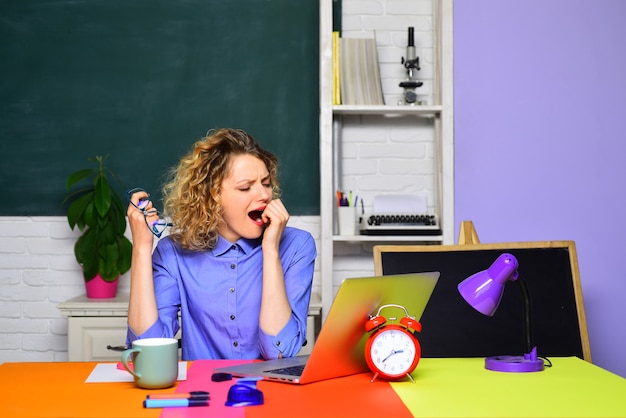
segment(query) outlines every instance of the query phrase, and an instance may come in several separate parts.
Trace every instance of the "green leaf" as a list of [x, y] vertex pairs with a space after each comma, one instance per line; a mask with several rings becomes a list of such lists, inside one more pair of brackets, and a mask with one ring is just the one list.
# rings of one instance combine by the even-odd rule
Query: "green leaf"
[[102, 278], [107, 281], [111, 281], [115, 279], [118, 275], [117, 262], [119, 254], [117, 246], [117, 243], [110, 244], [101, 246], [100, 251], [99, 271]]
[[122, 235], [125, 233], [127, 224], [126, 217], [126, 212], [127, 206], [121, 200], [117, 194], [112, 194], [112, 204], [110, 213], [111, 215], [110, 219], [115, 225], [115, 230], [117, 234]]
[[83, 267], [83, 273], [85, 280], [89, 280], [96, 276], [98, 272], [99, 262], [99, 258], [96, 250], [98, 239], [98, 232], [93, 229], [88, 229], [79, 238], [75, 244], [74, 249], [75, 256], [77, 260]]
[[85, 207], [83, 219], [85, 225], [90, 226], [88, 227], [93, 228], [97, 226], [98, 220], [96, 212], [94, 206], [94, 201], [90, 200]]
[[100, 245], [108, 245], [116, 242], [116, 237], [117, 235], [115, 231], [114, 226], [111, 222], [107, 222], [106, 220], [103, 220], [100, 227]]
[[96, 179], [95, 188], [95, 206], [99, 215], [102, 217], [105, 217], [108, 211], [111, 206], [111, 196], [112, 192], [111, 188], [109, 184], [104, 176], [100, 176]]
[[88, 259], [87, 262], [83, 263], [83, 275], [85, 280], [87, 281], [92, 279], [98, 274], [99, 266], [99, 260], [96, 258], [91, 258], [93, 259]]
[[91, 185], [89, 186], [74, 190], [68, 193], [61, 203], [61, 205], [63, 205], [68, 202], [72, 201], [83, 195], [87, 193], [93, 192], [95, 186]]
[[131, 266], [132, 252], [132, 243], [124, 236], [120, 236], [122, 237], [118, 237], [118, 244], [120, 251], [118, 266], [118, 270], [120, 274], [123, 274], [130, 270]]
[[96, 169], [83, 169], [70, 174], [66, 182], [66, 190], [68, 190], [75, 184], [79, 182], [89, 176], [96, 171], [94, 170]]
[[85, 224], [84, 219], [84, 213], [87, 206], [92, 199], [93, 193], [88, 193], [76, 199], [72, 203], [68, 208], [67, 213], [68, 222], [72, 230], [77, 224], [82, 232]]

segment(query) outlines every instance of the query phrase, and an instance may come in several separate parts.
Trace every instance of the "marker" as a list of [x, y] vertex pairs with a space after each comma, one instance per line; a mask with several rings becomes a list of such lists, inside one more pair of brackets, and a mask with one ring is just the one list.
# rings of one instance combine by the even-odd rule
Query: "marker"
[[216, 382], [220, 382], [232, 380], [232, 374], [228, 373], [216, 372], [212, 374], [211, 379], [212, 381]]
[[188, 407], [205, 406], [209, 406], [209, 399], [147, 399], [143, 402], [144, 408], [158, 408], [181, 407]]
[[164, 393], [147, 395], [146, 399], [187, 399], [206, 400], [210, 400], [210, 393], [206, 391], [193, 391], [188, 393]]

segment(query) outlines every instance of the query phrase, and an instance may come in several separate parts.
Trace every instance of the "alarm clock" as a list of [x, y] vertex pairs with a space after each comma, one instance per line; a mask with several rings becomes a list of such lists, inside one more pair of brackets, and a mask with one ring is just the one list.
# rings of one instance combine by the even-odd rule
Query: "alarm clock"
[[[411, 374], [419, 362], [421, 354], [421, 348], [416, 333], [421, 331], [421, 324], [409, 315], [408, 311], [402, 305], [388, 304], [380, 307], [376, 315], [371, 315], [365, 325], [366, 332], [371, 332], [365, 346], [365, 358], [368, 366], [373, 373], [372, 382], [378, 377], [387, 380], [400, 380], [407, 377], [414, 382]], [[398, 323], [388, 324], [386, 318], [380, 315], [382, 310], [392, 307], [404, 310], [405, 315]], [[397, 320], [391, 316], [389, 320]]]

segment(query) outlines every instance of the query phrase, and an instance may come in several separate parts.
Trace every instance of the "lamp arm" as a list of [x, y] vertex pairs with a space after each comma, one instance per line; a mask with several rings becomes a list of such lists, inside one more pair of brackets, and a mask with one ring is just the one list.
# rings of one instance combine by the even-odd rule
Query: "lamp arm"
[[529, 354], [534, 349], [531, 315], [531, 302], [530, 297], [527, 286], [520, 276], [516, 281], [522, 295], [523, 305], [523, 325], [525, 349], [525, 354]]

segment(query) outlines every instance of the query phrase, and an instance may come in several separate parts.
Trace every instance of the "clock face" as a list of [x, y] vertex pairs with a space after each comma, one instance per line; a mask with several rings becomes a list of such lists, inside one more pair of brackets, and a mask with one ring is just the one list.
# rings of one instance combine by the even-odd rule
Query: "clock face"
[[368, 340], [366, 355], [370, 368], [382, 375], [391, 378], [404, 376], [408, 373], [412, 372], [416, 366], [421, 353], [416, 340], [404, 328], [392, 326], [385, 327]]

